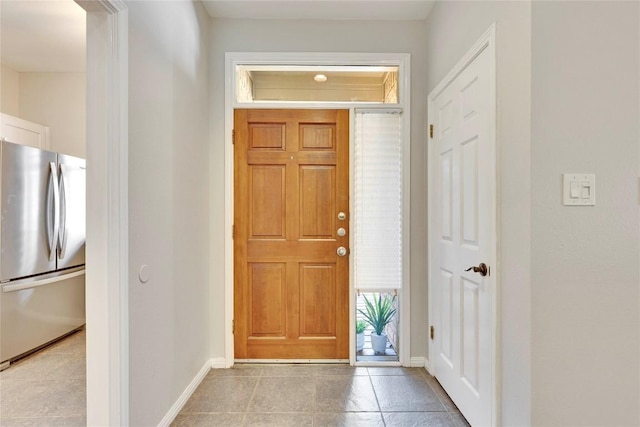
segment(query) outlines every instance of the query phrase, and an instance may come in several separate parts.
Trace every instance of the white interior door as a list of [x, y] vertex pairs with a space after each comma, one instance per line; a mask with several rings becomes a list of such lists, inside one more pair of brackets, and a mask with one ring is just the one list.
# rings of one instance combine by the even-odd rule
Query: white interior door
[[[435, 331], [430, 350], [430, 360], [436, 377], [470, 423], [479, 426], [496, 425], [493, 413], [495, 374], [495, 300], [496, 284], [494, 267], [496, 262], [496, 205], [494, 69], [493, 42], [486, 41], [467, 56], [432, 93], [429, 98], [430, 123], [434, 126], [429, 152], [430, 182], [430, 317]], [[474, 271], [483, 262], [487, 267], [486, 275], [481, 271]]]

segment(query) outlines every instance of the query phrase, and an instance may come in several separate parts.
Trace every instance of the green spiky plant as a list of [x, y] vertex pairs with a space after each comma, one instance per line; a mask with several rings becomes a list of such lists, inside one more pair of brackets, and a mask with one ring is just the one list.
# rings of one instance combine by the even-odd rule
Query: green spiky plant
[[356, 333], [359, 334], [364, 332], [366, 328], [367, 323], [365, 320], [361, 319], [357, 319], [356, 322]]
[[364, 296], [366, 312], [359, 308], [358, 311], [364, 318], [374, 329], [377, 335], [382, 335], [386, 326], [393, 318], [396, 312], [394, 305], [396, 296], [378, 294], [378, 297], [374, 294], [372, 303], [366, 296]]

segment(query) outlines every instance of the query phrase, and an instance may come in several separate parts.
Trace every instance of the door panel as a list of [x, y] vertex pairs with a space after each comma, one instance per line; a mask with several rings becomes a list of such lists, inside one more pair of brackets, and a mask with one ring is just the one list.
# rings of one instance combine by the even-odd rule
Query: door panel
[[285, 238], [285, 230], [283, 218], [285, 218], [285, 181], [286, 175], [285, 166], [249, 166], [249, 171], [251, 178], [249, 192], [249, 198], [251, 202], [250, 216], [251, 220], [250, 236], [254, 239], [263, 238]]
[[254, 150], [267, 149], [265, 150], [284, 149], [285, 145], [285, 123], [252, 123], [248, 125], [250, 149]]
[[461, 211], [462, 219], [461, 223], [462, 229], [462, 239], [466, 245], [471, 245], [477, 248], [478, 242], [477, 231], [479, 218], [478, 217], [478, 161], [477, 136], [472, 139], [462, 144], [461, 147], [462, 166], [461, 171], [462, 178], [461, 183]]
[[335, 282], [336, 272], [335, 264], [316, 265], [300, 264], [300, 288], [301, 292], [300, 305], [300, 337], [313, 337], [322, 336], [333, 337], [336, 333], [336, 299], [337, 299]]
[[[235, 358], [241, 359], [348, 359], [348, 257], [339, 257], [336, 252], [339, 246], [349, 247], [348, 236], [337, 236], [337, 212], [348, 212], [349, 205], [348, 158], [348, 110], [235, 110], [235, 140], [235, 191], [234, 288]], [[348, 230], [348, 222], [339, 224]]]
[[490, 81], [491, 57], [486, 48], [456, 76], [431, 102], [436, 127], [432, 148], [433, 159], [429, 165], [435, 169], [431, 175], [435, 180], [430, 202], [434, 204], [432, 221], [431, 280], [435, 303], [433, 317], [436, 329], [433, 345], [435, 375], [461, 411], [472, 425], [492, 425], [492, 411], [494, 387], [492, 370], [494, 335], [492, 324], [495, 278], [490, 274], [484, 277], [468, 268], [482, 264], [494, 265], [496, 252], [495, 227], [495, 142], [491, 131], [493, 114], [489, 109], [492, 85]]
[[454, 298], [453, 294], [454, 290], [453, 281], [453, 274], [445, 269], [441, 269], [441, 287], [440, 291], [441, 299], [440, 305], [441, 321], [441, 355], [448, 365], [452, 365], [452, 346], [453, 338], [452, 333], [453, 329], [452, 325], [453, 321], [452, 317], [453, 313], [453, 308]]
[[249, 281], [250, 285], [249, 294], [251, 319], [250, 326], [250, 335], [254, 337], [283, 337], [285, 333], [285, 313], [284, 309], [286, 305], [286, 268], [284, 263], [250, 263], [249, 268]]
[[300, 134], [301, 148], [304, 150], [335, 149], [335, 142], [336, 138], [335, 131], [335, 126], [324, 124], [300, 124]]
[[300, 167], [300, 237], [303, 239], [332, 239], [336, 229], [336, 196], [335, 167], [331, 166], [320, 166], [311, 165]]

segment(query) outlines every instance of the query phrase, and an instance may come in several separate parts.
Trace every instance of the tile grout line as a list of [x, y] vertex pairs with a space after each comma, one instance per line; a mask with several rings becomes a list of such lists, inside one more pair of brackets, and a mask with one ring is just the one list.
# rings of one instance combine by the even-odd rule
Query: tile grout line
[[367, 368], [367, 372], [370, 383], [376, 400], [376, 403], [378, 407], [378, 412], [382, 421], [384, 427], [385, 426], [386, 427], [386, 423], [379, 401], [375, 387], [372, 380], [372, 376], [370, 372], [368, 366]]
[[316, 413], [317, 405], [317, 399], [318, 377], [318, 373], [316, 370], [314, 377], [314, 381], [313, 400], [313, 410], [311, 416], [311, 427], [315, 426]]
[[427, 372], [425, 374], [425, 379], [430, 389], [432, 390], [443, 407], [445, 412], [446, 412], [448, 417], [452, 424], [458, 426], [459, 424], [459, 420], [454, 419], [454, 415], [459, 415], [466, 421], [466, 420], [460, 411], [454, 403], [455, 411], [450, 411], [450, 405], [446, 404], [445, 403], [441, 394], [442, 392], [447, 393], [441, 385], [442, 391], [436, 389], [431, 383], [426, 376], [427, 375], [431, 376], [433, 380], [437, 382], [436, 376], [432, 376]]
[[260, 374], [257, 378], [256, 384], [254, 387], [253, 391], [243, 414], [242, 421], [242, 426], [246, 425], [248, 414], [249, 409], [254, 398], [258, 387], [260, 383], [264, 371], [265, 370], [261, 369]]
[[[443, 407], [445, 412], [450, 413], [449, 406], [448, 408], [449, 405], [445, 403], [442, 396], [441, 395], [442, 392], [440, 390], [436, 390], [429, 381], [428, 381], [426, 377], [425, 380], [430, 389], [433, 391], [438, 400], [441, 404]], [[445, 393], [447, 392], [441, 387], [443, 386], [440, 386]], [[438, 380], [434, 377], [433, 377], [436, 382]]]

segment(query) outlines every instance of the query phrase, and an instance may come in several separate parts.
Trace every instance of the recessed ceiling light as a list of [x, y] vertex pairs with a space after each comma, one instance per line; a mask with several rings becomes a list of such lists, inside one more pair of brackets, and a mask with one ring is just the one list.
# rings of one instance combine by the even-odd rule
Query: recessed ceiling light
[[314, 80], [317, 82], [326, 82], [327, 80], [327, 76], [323, 74], [317, 74], [314, 76]]

